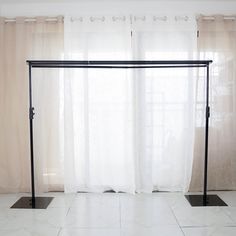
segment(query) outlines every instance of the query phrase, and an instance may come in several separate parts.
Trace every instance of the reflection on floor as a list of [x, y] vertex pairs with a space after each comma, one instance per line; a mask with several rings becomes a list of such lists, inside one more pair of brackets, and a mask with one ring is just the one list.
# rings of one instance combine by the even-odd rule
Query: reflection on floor
[[215, 192], [230, 206], [226, 207], [191, 207], [182, 193], [167, 193], [139, 194], [135, 195], [120, 193], [106, 193], [102, 194], [82, 193], [75, 194], [53, 193], [41, 194], [41, 196], [54, 196], [54, 199], [46, 210], [18, 209], [9, 209], [12, 204], [24, 194], [0, 194], [0, 236], [84, 236], [170, 236], [201, 236], [210, 235], [219, 236], [236, 235], [236, 192], [232, 191], [225, 192]]

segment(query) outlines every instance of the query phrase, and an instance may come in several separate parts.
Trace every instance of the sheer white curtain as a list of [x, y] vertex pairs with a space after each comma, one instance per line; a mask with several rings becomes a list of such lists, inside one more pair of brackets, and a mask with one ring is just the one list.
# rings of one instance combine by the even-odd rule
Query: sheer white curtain
[[[65, 190], [70, 192], [73, 191], [103, 191], [113, 189], [116, 191], [121, 191], [134, 192], [135, 188], [134, 179], [133, 132], [133, 119], [132, 82], [129, 71], [125, 70], [85, 69], [70, 69], [65, 71], [64, 94], [64, 108], [65, 114], [64, 118], [65, 126], [64, 138], [65, 164]], [[65, 19], [65, 59], [76, 60], [125, 60], [130, 59], [130, 36], [129, 23], [126, 16], [96, 16], [94, 17], [73, 18], [69, 17]]]
[[[206, 20], [203, 16], [199, 17], [198, 24], [199, 35], [198, 40], [198, 53], [200, 59], [213, 59], [213, 65], [211, 66], [210, 87], [210, 100], [211, 112], [209, 134], [209, 149], [208, 188], [211, 190], [236, 190], [236, 155], [235, 157], [236, 149], [236, 81], [235, 77], [236, 69], [236, 21], [225, 19], [223, 16], [217, 15], [210, 20]], [[199, 76], [197, 90], [197, 113], [196, 126], [195, 149], [193, 168], [193, 172], [191, 184], [191, 190], [198, 191], [202, 189], [203, 176], [204, 140], [204, 119], [205, 109], [204, 102], [205, 100], [203, 91], [204, 91], [205, 81], [204, 74], [200, 72]]]
[[[112, 189], [116, 191], [141, 192], [150, 192], [154, 190], [186, 190], [190, 181], [193, 152], [194, 122], [194, 88], [195, 84], [192, 70], [184, 69], [154, 69], [129, 71], [125, 70], [71, 69], [65, 71], [64, 94], [64, 122], [65, 190], [70, 192], [77, 191], [101, 191]], [[129, 17], [117, 16], [99, 16], [95, 17], [72, 18], [68, 16], [65, 20], [65, 58], [77, 60], [116, 60], [135, 59], [144, 60], [193, 59], [193, 52], [195, 47], [196, 29], [194, 20], [183, 18], [178, 19], [173, 17], [166, 21], [161, 18], [137, 16], [132, 17], [132, 25]]]
[[[187, 190], [191, 177], [193, 153], [194, 123], [194, 110], [195, 102], [194, 95], [195, 81], [194, 70], [186, 68], [179, 69], [148, 69], [136, 72], [135, 84], [137, 104], [136, 109], [136, 145], [135, 149], [137, 154], [136, 169], [137, 188], [141, 191], [149, 191], [153, 190], [170, 191]], [[196, 25], [194, 17], [172, 17], [140, 16], [133, 19], [133, 54], [135, 59], [154, 60], [185, 60], [194, 59], [194, 54], [196, 47]]]
[[[55, 22], [51, 22], [46, 21], [46, 17], [36, 17], [34, 21], [28, 21], [23, 17], [18, 17], [15, 22], [6, 22], [6, 18], [0, 18], [0, 131], [0, 192], [23, 192], [30, 191], [30, 169], [28, 113], [28, 68], [26, 62], [27, 59], [59, 59], [62, 54], [63, 48], [63, 26], [62, 17], [58, 17]], [[59, 148], [60, 147], [58, 134], [59, 126], [59, 105], [57, 71], [50, 75], [49, 71], [38, 70], [34, 70], [33, 75], [33, 90], [34, 92], [33, 103], [36, 109], [34, 134], [35, 142], [35, 161], [36, 187], [37, 191], [45, 191], [62, 189], [62, 184], [63, 166], [60, 161]]]

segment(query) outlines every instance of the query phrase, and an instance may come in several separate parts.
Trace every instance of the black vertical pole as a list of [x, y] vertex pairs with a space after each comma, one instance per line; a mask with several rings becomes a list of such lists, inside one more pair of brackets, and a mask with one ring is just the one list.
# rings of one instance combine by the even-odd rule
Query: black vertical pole
[[33, 123], [34, 113], [34, 109], [32, 106], [32, 88], [31, 71], [31, 63], [29, 63], [29, 112], [30, 130], [30, 149], [31, 167], [31, 182], [32, 200], [32, 208], [35, 208], [35, 193], [34, 176], [34, 158], [33, 141]]
[[204, 172], [204, 182], [203, 199], [203, 204], [206, 205], [207, 205], [207, 183], [208, 165], [208, 139], [209, 121], [210, 114], [209, 99], [209, 65], [208, 63], [206, 69], [207, 67], [206, 84], [206, 106], [205, 129], [205, 155]]

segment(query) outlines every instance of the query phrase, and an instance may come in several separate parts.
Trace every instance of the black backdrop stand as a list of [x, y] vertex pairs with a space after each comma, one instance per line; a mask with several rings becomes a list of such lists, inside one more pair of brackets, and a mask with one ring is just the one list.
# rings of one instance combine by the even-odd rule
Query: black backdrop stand
[[205, 127], [205, 148], [204, 171], [204, 181], [203, 194], [197, 195], [185, 195], [186, 198], [192, 206], [227, 206], [225, 202], [220, 199], [217, 195], [207, 195], [207, 181], [208, 159], [208, 139], [209, 119], [210, 115], [209, 96], [209, 64], [213, 62], [210, 60], [188, 60], [166, 61], [68, 61], [42, 60], [38, 61], [34, 60], [29, 60], [27, 61], [29, 68], [29, 113], [30, 135], [30, 150], [31, 172], [31, 185], [32, 197], [21, 197], [11, 208], [45, 209], [46, 209], [54, 197], [36, 197], [35, 194], [34, 171], [34, 153], [33, 130], [34, 108], [32, 104], [32, 68], [91, 68], [112, 69], [134, 69], [157, 68], [189, 68], [204, 67], [207, 69], [206, 78], [206, 113], [205, 120], [206, 118]]
[[34, 151], [33, 132], [33, 121], [35, 113], [34, 112], [34, 108], [32, 105], [32, 81], [31, 76], [32, 74], [31, 69], [32, 67], [30, 62], [29, 65], [29, 117], [30, 137], [30, 154], [31, 182], [31, 186], [32, 196], [30, 197], [22, 197], [10, 208], [16, 208], [35, 209], [46, 209], [50, 203], [53, 199], [53, 197], [35, 197], [34, 168]]
[[208, 140], [209, 134], [208, 136], [209, 124], [210, 113], [209, 98], [209, 64], [207, 64], [206, 69], [207, 70], [206, 77], [206, 102], [205, 121], [205, 149], [204, 168], [204, 182], [203, 195], [185, 195], [186, 198], [192, 206], [227, 206], [227, 204], [216, 195], [208, 195], [207, 192], [207, 184], [208, 164]]

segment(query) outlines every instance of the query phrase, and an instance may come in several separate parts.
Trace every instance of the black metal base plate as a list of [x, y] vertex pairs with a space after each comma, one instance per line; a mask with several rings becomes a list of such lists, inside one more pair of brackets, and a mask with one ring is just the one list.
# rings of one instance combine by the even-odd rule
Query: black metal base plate
[[11, 208], [35, 209], [46, 209], [53, 199], [53, 197], [35, 197], [35, 201], [33, 203], [32, 198], [33, 197], [21, 197]]
[[186, 198], [193, 207], [204, 206], [227, 206], [227, 205], [221, 198], [216, 195], [207, 195], [207, 197], [208, 198], [204, 199], [203, 195], [185, 195]]

